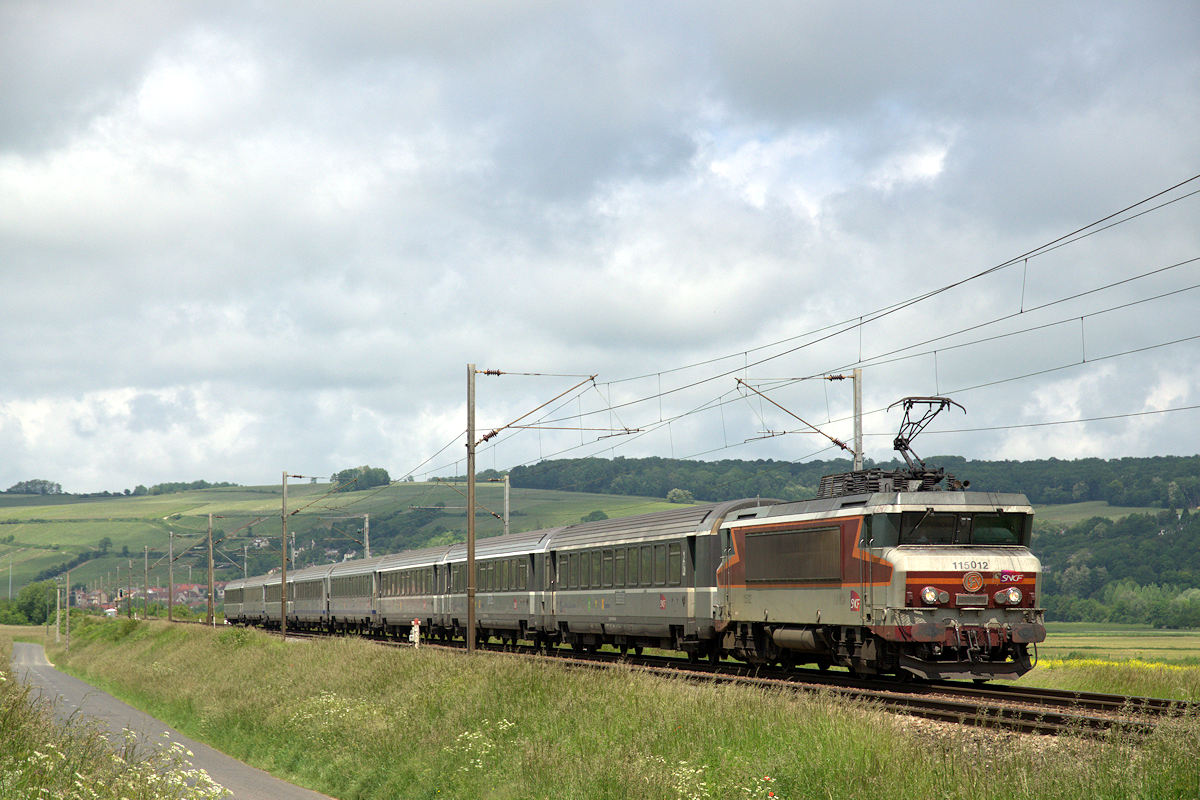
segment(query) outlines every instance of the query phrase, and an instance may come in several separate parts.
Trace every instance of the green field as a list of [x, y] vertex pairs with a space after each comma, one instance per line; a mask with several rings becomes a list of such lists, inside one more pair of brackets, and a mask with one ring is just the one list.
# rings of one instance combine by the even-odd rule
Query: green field
[[1130, 625], [1103, 625], [1082, 623], [1051, 623], [1047, 625], [1048, 632], [1047, 641], [1039, 646], [1039, 657], [1046, 659], [1088, 659], [1104, 661], [1140, 661], [1165, 664], [1200, 666], [1200, 631], [1191, 630], [1177, 631], [1156, 629]]
[[1035, 521], [1068, 527], [1094, 517], [1100, 517], [1114, 520], [1134, 514], [1157, 514], [1164, 509], [1151, 507], [1133, 507], [1111, 506], [1104, 501], [1090, 501], [1086, 502], [1053, 505], [1035, 505]]

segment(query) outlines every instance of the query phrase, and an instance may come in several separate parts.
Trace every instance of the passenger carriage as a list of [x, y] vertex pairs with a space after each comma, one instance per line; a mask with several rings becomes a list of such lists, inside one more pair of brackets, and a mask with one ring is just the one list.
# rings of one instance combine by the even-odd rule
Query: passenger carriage
[[[513, 643], [519, 638], [536, 637], [543, 623], [544, 594], [535, 590], [536, 565], [543, 556], [552, 531], [540, 530], [483, 539], [476, 544], [476, 624], [482, 638], [493, 637]], [[451, 557], [461, 556], [465, 567], [465, 545], [455, 545]]]
[[289, 594], [289, 612], [288, 627], [315, 630], [320, 630], [328, 626], [329, 614], [329, 587], [328, 578], [333, 565], [319, 565], [288, 572]]
[[440, 605], [439, 567], [449, 549], [448, 546], [407, 552], [381, 557], [376, 563], [376, 583], [378, 587], [378, 609], [379, 623], [385, 632], [397, 635], [407, 633], [413, 619], [419, 619], [426, 632], [431, 631]]
[[341, 562], [331, 567], [328, 575], [329, 595], [329, 626], [331, 630], [346, 632], [370, 632], [380, 626], [377, 603], [376, 569], [380, 559], [363, 559]]
[[223, 595], [223, 604], [224, 616], [227, 622], [234, 623], [243, 620], [243, 603], [245, 579], [235, 579], [226, 583]]
[[729, 514], [767, 502], [754, 499], [698, 506], [620, 519], [583, 523], [564, 528], [549, 539], [553, 581], [550, 591], [550, 616], [544, 624], [557, 638], [587, 650], [608, 642], [622, 649], [655, 646], [696, 652], [713, 638], [714, 540], [719, 527]]

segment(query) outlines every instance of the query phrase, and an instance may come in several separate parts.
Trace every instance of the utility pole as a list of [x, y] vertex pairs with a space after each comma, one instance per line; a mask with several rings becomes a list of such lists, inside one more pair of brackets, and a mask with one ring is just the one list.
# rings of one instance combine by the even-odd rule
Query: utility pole
[[476, 485], [475, 466], [475, 377], [476, 373], [475, 364], [467, 364], [468, 385], [467, 390], [467, 510], [467, 560], [466, 564], [467, 608], [467, 620], [466, 643], [468, 653], [473, 653], [475, 649], [476, 610], [475, 605], [476, 582], [475, 573], [475, 547], [476, 541], [475, 518]]
[[209, 624], [215, 627], [215, 618], [214, 595], [215, 591], [214, 580], [213, 545], [213, 535], [212, 524], [213, 516], [210, 512], [208, 515], [208, 592], [207, 619]]
[[168, 596], [168, 620], [173, 622], [173, 602], [174, 592], [173, 569], [174, 556], [173, 555], [173, 529], [169, 534], [168, 574], [168, 581], [169, 585]]
[[[853, 416], [854, 444], [853, 451], [855, 471], [862, 471], [864, 462], [862, 421], [862, 368], [855, 368], [851, 375], [827, 375], [824, 379], [828, 381], [851, 379], [853, 384]], [[832, 440], [837, 444], [847, 449], [840, 441]], [[769, 402], [775, 403], [768, 398]]]
[[66, 574], [67, 593], [66, 600], [66, 649], [69, 653], [70, 645], [70, 624], [71, 592], [70, 569]]
[[60, 642], [61, 624], [61, 583], [56, 580], [55, 585], [56, 589], [55, 608], [56, 623], [55, 640], [56, 644]]
[[244, 544], [243, 547], [243, 578], [245, 579], [248, 575], [248, 545]]
[[149, 574], [148, 551], [148, 545], [144, 545], [144, 587], [143, 616], [147, 621], [149, 618], [148, 612], [149, 592]]
[[288, 552], [287, 519], [287, 482], [288, 474], [285, 469], [282, 474], [281, 539], [282, 560], [280, 590], [281, 598], [281, 613], [280, 617], [281, 637], [286, 638], [286, 587]]
[[133, 619], [132, 592], [132, 588], [133, 584], [132, 579], [132, 559], [129, 559], [128, 563], [127, 580], [127, 615], [129, 619]]
[[854, 467], [855, 471], [861, 471], [863, 467], [863, 443], [862, 420], [862, 368], [854, 368], [853, 373], [854, 415], [854, 442], [855, 450]]
[[370, 558], [371, 556], [370, 550], [369, 529], [369, 513], [363, 513], [364, 521], [364, 548], [365, 558]]

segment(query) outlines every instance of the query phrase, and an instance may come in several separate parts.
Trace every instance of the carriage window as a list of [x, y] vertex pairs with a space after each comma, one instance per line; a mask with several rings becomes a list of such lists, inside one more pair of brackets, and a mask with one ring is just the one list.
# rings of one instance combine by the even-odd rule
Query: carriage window
[[613, 586], [613, 550], [604, 550], [602, 554], [602, 586], [608, 588]]
[[653, 558], [652, 547], [648, 545], [641, 546], [640, 586], [651, 586], [653, 579]]
[[614, 554], [614, 576], [613, 585], [618, 588], [625, 587], [625, 550], [619, 547]]
[[682, 581], [682, 549], [680, 543], [670, 543], [668, 547], [668, 584], [674, 586], [679, 586]]
[[581, 561], [580, 554], [573, 553], [568, 555], [569, 563], [569, 588], [574, 589], [579, 588], [580, 582], [580, 565]]
[[665, 544], [658, 544], [654, 546], [654, 585], [659, 586], [665, 586], [667, 582], [667, 548]]
[[627, 550], [628, 555], [627, 562], [627, 586], [634, 587], [638, 586], [639, 580], [639, 559], [637, 547], [632, 547]]
[[592, 588], [599, 588], [601, 585], [601, 572], [602, 554], [598, 550], [591, 553], [591, 584]]

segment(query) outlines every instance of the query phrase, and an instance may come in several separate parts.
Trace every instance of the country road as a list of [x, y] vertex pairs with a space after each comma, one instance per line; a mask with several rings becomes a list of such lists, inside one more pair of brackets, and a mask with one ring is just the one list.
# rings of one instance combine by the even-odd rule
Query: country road
[[143, 744], [153, 746], [159, 743], [176, 742], [193, 753], [192, 766], [206, 771], [212, 779], [231, 791], [233, 800], [331, 800], [328, 796], [290, 784], [230, 757], [206, 745], [186, 737], [158, 720], [75, 678], [58, 671], [48, 660], [41, 645], [14, 641], [12, 661], [14, 675], [52, 702], [55, 714], [62, 720], [76, 714], [95, 719], [110, 730], [114, 738], [120, 739], [125, 729], [133, 730]]

